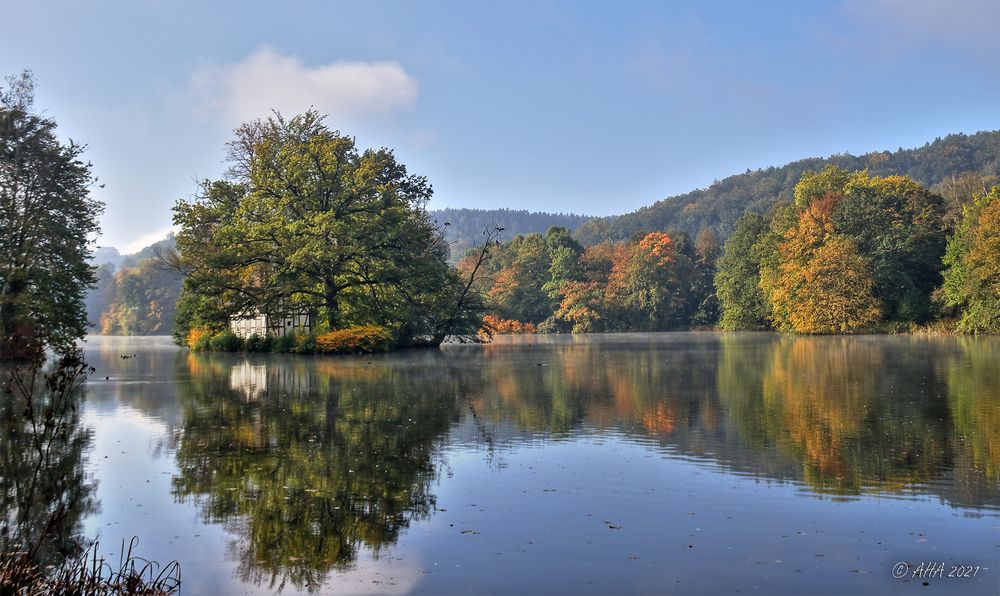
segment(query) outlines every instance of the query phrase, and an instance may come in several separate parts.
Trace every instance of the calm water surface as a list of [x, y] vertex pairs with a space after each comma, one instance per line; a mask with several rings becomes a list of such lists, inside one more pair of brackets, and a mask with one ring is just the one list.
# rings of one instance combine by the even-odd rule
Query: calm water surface
[[[501, 338], [494, 344], [361, 357], [317, 357], [193, 354], [172, 347], [167, 338], [90, 338], [85, 349], [97, 372], [87, 386], [81, 426], [91, 430], [78, 483], [95, 489], [81, 529], [113, 554], [121, 540], [138, 534], [143, 557], [181, 562], [184, 593], [357, 592], [400, 593], [892, 593], [995, 594], [1000, 592], [1000, 339], [986, 338], [838, 337], [796, 338], [767, 334], [683, 333]], [[901, 561], [980, 566], [975, 578], [892, 578], [892, 566]]]

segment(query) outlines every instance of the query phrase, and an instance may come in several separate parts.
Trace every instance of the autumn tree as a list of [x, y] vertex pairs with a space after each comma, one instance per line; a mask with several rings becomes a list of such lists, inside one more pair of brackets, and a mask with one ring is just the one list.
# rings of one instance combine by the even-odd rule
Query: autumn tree
[[779, 290], [782, 273], [780, 268], [783, 261], [781, 246], [789, 234], [793, 234], [799, 223], [799, 214], [794, 205], [783, 203], [775, 206], [770, 213], [766, 232], [753, 245], [753, 251], [759, 262], [759, 279], [757, 283], [765, 298], [768, 311], [768, 319], [773, 327], [787, 329], [790, 314], [787, 310], [790, 304], [786, 301], [775, 302], [770, 297]]
[[518, 236], [502, 248], [495, 257], [495, 267], [499, 267], [494, 276], [494, 284], [487, 294], [503, 318], [537, 324], [549, 316], [555, 307], [555, 301], [543, 287], [549, 279], [549, 269], [551, 265], [547, 255], [545, 239], [538, 233], [525, 236]]
[[972, 204], [965, 206], [961, 224], [949, 240], [944, 260], [947, 269], [944, 273], [943, 294], [948, 305], [961, 308], [960, 330], [971, 333], [1000, 333], [1000, 186], [996, 186], [987, 194], [976, 197]]
[[873, 295], [874, 282], [870, 274], [870, 263], [859, 255], [851, 240], [842, 236], [834, 236], [817, 248], [801, 272], [791, 267], [788, 271], [791, 279], [802, 282], [797, 291], [799, 300], [792, 310], [790, 320], [793, 329], [800, 333], [850, 333], [862, 330], [878, 321], [881, 313], [878, 304]]
[[687, 323], [684, 316], [690, 307], [685, 282], [689, 281], [693, 268], [693, 263], [689, 257], [678, 250], [673, 239], [667, 233], [653, 232], [642, 238], [632, 251], [627, 262], [613, 271], [608, 287], [609, 299], [620, 305], [626, 313], [625, 330], [665, 330], [678, 327]]
[[635, 246], [624, 242], [605, 242], [586, 248], [580, 255], [574, 272], [580, 278], [566, 280], [559, 285], [558, 307], [542, 329], [552, 331], [570, 331], [574, 333], [595, 332], [623, 328], [624, 308], [614, 300], [615, 291], [623, 282], [623, 277]]
[[848, 333], [858, 331], [878, 321], [881, 313], [872, 291], [874, 285], [868, 261], [859, 255], [850, 239], [836, 233], [833, 222], [833, 212], [842, 197], [833, 191], [819, 198], [814, 198], [809, 206], [801, 212], [797, 227], [786, 233], [786, 239], [779, 247], [781, 260], [778, 268], [779, 276], [769, 296], [775, 312], [779, 314], [774, 321], [780, 329], [802, 333]]
[[99, 317], [101, 335], [157, 335], [169, 333], [173, 329], [178, 298], [182, 285], [182, 281], [175, 271], [162, 266], [158, 261], [151, 259], [140, 261], [135, 267], [123, 269], [114, 275], [114, 300], [110, 302], [107, 309]]
[[91, 238], [99, 229], [97, 219], [104, 206], [90, 196], [90, 189], [95, 182], [90, 164], [81, 160], [85, 147], [72, 141], [62, 142], [56, 134], [54, 121], [33, 111], [33, 77], [26, 71], [18, 77], [8, 77], [6, 88], [0, 88], [0, 337], [4, 344], [4, 356], [10, 355], [13, 344], [25, 341], [48, 346], [60, 351], [71, 348], [75, 339], [85, 335], [87, 322], [85, 303], [86, 289], [96, 281], [93, 269], [89, 264]]

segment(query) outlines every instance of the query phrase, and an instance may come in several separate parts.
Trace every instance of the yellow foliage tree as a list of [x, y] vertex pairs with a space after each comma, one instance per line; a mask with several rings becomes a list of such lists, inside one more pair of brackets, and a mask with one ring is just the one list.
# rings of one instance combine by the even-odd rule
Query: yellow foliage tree
[[779, 247], [778, 274], [768, 288], [776, 325], [779, 329], [801, 333], [849, 333], [861, 330], [879, 320], [882, 312], [873, 294], [874, 285], [869, 261], [861, 256], [851, 240], [834, 232], [833, 211], [842, 196], [831, 192], [814, 200], [800, 214], [797, 226], [785, 232], [785, 240]]
[[805, 269], [801, 272], [802, 284], [798, 293], [798, 303], [791, 313], [790, 322], [795, 331], [801, 333], [849, 333], [858, 331], [875, 323], [880, 319], [881, 311], [878, 302], [873, 295], [873, 281], [868, 260], [859, 255], [853, 243], [843, 236], [834, 236], [818, 248]]

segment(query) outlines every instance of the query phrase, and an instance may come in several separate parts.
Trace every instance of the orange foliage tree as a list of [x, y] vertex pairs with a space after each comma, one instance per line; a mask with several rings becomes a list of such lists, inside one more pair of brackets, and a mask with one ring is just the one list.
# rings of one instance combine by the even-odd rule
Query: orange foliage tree
[[874, 285], [869, 261], [859, 254], [853, 241], [835, 232], [832, 214], [842, 196], [831, 192], [813, 199], [799, 215], [798, 225], [786, 232], [784, 241], [779, 246], [778, 275], [769, 288], [774, 322], [779, 329], [801, 333], [845, 333], [856, 332], [877, 322], [881, 315], [879, 304], [873, 294]]

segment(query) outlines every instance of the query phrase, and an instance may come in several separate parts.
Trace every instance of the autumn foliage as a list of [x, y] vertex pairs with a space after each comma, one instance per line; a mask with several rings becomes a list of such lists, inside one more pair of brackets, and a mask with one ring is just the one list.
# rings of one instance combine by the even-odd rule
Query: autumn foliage
[[528, 334], [537, 332], [537, 327], [531, 323], [524, 323], [520, 321], [508, 319], [502, 319], [494, 315], [486, 315], [483, 320], [483, 327], [487, 329], [493, 334]]
[[[564, 229], [552, 228], [545, 235], [519, 236], [499, 247], [491, 264], [491, 285], [483, 290], [491, 302], [491, 316], [497, 321], [515, 321], [536, 326], [542, 332], [654, 331], [683, 328], [695, 322], [712, 324], [717, 316], [711, 282], [719, 241], [706, 229], [696, 243], [683, 233], [651, 232], [630, 242], [606, 242], [583, 248]], [[497, 329], [510, 328], [501, 323]], [[706, 313], [699, 312], [704, 304]]]
[[384, 351], [391, 347], [393, 339], [392, 334], [383, 327], [372, 325], [361, 325], [319, 334], [315, 337], [316, 351], [322, 353], [347, 353]]
[[192, 327], [189, 331], [185, 339], [185, 343], [188, 348], [193, 350], [198, 348], [203, 339], [211, 338], [212, 333], [207, 327]]
[[780, 260], [776, 282], [770, 289], [769, 298], [774, 309], [776, 325], [781, 329], [801, 333], [851, 333], [865, 328], [878, 320], [881, 313], [877, 302], [872, 293], [873, 281], [868, 260], [859, 255], [853, 242], [835, 231], [833, 221], [834, 209], [842, 197], [835, 193], [830, 192], [815, 199], [801, 213], [797, 226], [785, 232], [785, 241], [779, 245]]
[[[941, 286], [948, 226], [943, 198], [903, 175], [881, 177], [829, 167], [821, 172], [806, 172], [795, 189], [795, 203], [776, 206], [766, 219], [749, 213], [737, 224], [733, 240], [728, 242], [715, 279], [722, 312], [722, 323], [726, 329], [757, 329], [769, 324], [778, 330], [800, 333], [854, 333], [869, 330], [907, 330], [942, 316], [934, 302], [935, 290]], [[966, 261], [959, 243], [954, 243], [952, 262]], [[948, 295], [952, 305], [963, 304], [953, 292]], [[964, 284], [952, 283], [954, 291]]]

